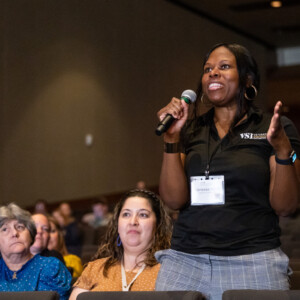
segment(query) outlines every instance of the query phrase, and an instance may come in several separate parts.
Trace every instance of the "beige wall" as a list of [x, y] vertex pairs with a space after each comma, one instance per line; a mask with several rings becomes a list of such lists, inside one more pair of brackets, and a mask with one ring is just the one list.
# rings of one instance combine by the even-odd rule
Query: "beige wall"
[[272, 112], [274, 104], [279, 100], [283, 101], [284, 107], [284, 111], [285, 115], [289, 117], [295, 124], [300, 133], [300, 101], [300, 65], [296, 66], [283, 67], [275, 69], [270, 69], [267, 73], [267, 78], [268, 78], [266, 87], [267, 95], [267, 100], [268, 106]]
[[[159, 0], [5, 0], [0, 3], [2, 38], [1, 67], [0, 150], [0, 201], [4, 203], [14, 201], [23, 205], [30, 205], [38, 198], [44, 198], [51, 202], [125, 190], [134, 186], [139, 179], [143, 179], [150, 185], [157, 185], [162, 153], [162, 139], [153, 134], [157, 123], [156, 111], [173, 96], [178, 96], [187, 88], [195, 89], [199, 79], [203, 55], [213, 44], [223, 41], [232, 41], [244, 44], [254, 53], [261, 67], [264, 83], [264, 73], [270, 54], [264, 47], [199, 17], [166, 1]], [[84, 145], [84, 137], [88, 132], [94, 135], [94, 145], [89, 148]]]

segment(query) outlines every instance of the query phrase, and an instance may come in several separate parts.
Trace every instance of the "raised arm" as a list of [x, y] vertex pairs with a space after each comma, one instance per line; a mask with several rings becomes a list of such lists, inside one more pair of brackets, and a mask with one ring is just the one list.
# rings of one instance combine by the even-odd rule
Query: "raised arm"
[[[176, 119], [168, 130], [164, 135], [165, 149], [163, 156], [159, 185], [159, 191], [162, 198], [166, 205], [175, 210], [179, 209], [187, 203], [189, 196], [187, 181], [184, 169], [184, 155], [179, 153], [180, 152], [176, 149], [180, 139], [180, 132], [187, 119], [188, 113], [188, 105], [182, 100], [175, 98], [173, 98], [169, 104], [158, 112], [158, 116], [161, 121], [167, 113], [172, 115]], [[169, 149], [166, 148], [166, 143], [169, 144]], [[171, 151], [176, 153], [166, 153]]]
[[[284, 165], [280, 164], [275, 161], [275, 156], [273, 155], [270, 159], [270, 168], [271, 172], [270, 187], [270, 201], [271, 205], [278, 215], [282, 216], [286, 216], [292, 213], [296, 210], [300, 196], [300, 162], [298, 158], [293, 165]], [[288, 159], [292, 151], [292, 146], [280, 122], [280, 117], [282, 104], [279, 100], [274, 107], [274, 112], [267, 135], [267, 139], [274, 149], [276, 157], [282, 160]]]

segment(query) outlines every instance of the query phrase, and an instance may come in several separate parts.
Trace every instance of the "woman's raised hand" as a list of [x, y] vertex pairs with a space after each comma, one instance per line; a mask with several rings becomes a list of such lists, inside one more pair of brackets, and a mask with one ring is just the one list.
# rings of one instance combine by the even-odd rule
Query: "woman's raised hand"
[[280, 119], [282, 111], [282, 102], [278, 101], [274, 107], [274, 111], [267, 134], [267, 139], [275, 151], [277, 156], [283, 156], [283, 158], [286, 158], [290, 153], [292, 148], [289, 140], [282, 126]]
[[[171, 101], [164, 107], [160, 110], [158, 111], [157, 115], [160, 121], [164, 119], [167, 114], [169, 114], [173, 116], [175, 120], [165, 134], [165, 139], [168, 139], [169, 142], [175, 142], [178, 141], [180, 132], [187, 119], [189, 106], [184, 100], [181, 100], [177, 98], [173, 97]], [[173, 141], [172, 139], [176, 139], [176, 141], [175, 140]]]

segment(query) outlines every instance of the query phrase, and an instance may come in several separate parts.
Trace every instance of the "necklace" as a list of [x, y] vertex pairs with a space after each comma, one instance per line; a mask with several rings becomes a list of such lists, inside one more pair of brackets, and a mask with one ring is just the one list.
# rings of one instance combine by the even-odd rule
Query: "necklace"
[[125, 291], [129, 291], [129, 290], [131, 286], [137, 278], [142, 272], [145, 268], [146, 265], [144, 264], [142, 265], [137, 273], [130, 283], [127, 285], [125, 270], [123, 265], [123, 261], [121, 264], [122, 286], [122, 290]]
[[17, 279], [17, 273], [18, 272], [14, 271], [12, 277], [13, 280]]

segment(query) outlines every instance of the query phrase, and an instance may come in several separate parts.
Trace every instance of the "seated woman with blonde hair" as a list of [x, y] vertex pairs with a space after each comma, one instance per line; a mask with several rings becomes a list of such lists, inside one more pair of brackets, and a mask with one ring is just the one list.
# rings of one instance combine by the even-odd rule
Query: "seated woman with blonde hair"
[[88, 263], [81, 276], [75, 283], [69, 300], [75, 300], [79, 293], [91, 291], [154, 291], [157, 274], [160, 268], [160, 264], [155, 259], [154, 254], [156, 251], [169, 248], [172, 227], [170, 218], [166, 211], [162, 202], [154, 193], [144, 190], [132, 190], [125, 194], [117, 204], [114, 210], [113, 216], [108, 226], [108, 229], [104, 241], [100, 246], [92, 262]]
[[55, 218], [53, 217], [48, 217], [50, 226], [50, 238], [48, 244], [48, 250], [55, 250], [61, 253], [67, 267], [71, 272], [73, 278], [79, 277], [82, 272], [83, 268], [81, 260], [77, 255], [72, 254], [68, 253], [65, 243], [63, 233], [59, 224]]

